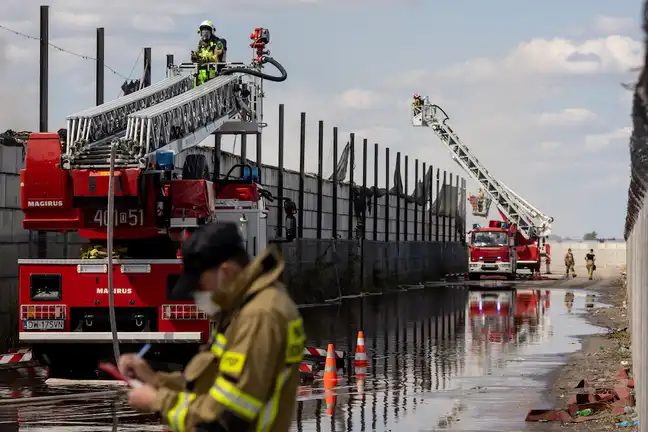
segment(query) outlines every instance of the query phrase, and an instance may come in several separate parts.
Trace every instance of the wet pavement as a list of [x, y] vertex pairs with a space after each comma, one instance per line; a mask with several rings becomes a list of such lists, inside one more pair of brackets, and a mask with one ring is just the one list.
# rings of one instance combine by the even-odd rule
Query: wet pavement
[[[549, 373], [564, 361], [565, 354], [577, 350], [579, 346], [574, 337], [594, 333], [597, 329], [586, 324], [580, 315], [586, 308], [585, 291], [521, 289], [515, 290], [505, 284], [494, 290], [474, 291], [460, 286], [428, 288], [347, 300], [339, 304], [302, 309], [310, 346], [326, 347], [329, 342], [353, 356], [358, 329], [363, 330], [370, 364], [363, 378], [351, 366], [340, 371], [340, 380], [333, 391], [326, 392], [320, 380], [300, 388], [293, 430], [304, 431], [521, 430], [525, 428], [524, 417], [529, 409], [549, 407], [543, 399]], [[118, 386], [113, 383], [46, 381], [35, 370], [0, 371], [0, 431], [164, 431], [156, 417], [136, 414], [126, 404]], [[37, 405], [15, 405], [19, 398], [49, 396]]]

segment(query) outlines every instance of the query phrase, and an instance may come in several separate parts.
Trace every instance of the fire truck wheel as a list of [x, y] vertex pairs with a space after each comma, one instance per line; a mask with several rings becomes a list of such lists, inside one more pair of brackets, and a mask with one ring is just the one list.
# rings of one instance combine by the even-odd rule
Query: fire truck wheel
[[197, 154], [191, 154], [187, 155], [183, 165], [182, 176], [183, 180], [210, 180], [209, 173], [209, 167], [205, 155]]

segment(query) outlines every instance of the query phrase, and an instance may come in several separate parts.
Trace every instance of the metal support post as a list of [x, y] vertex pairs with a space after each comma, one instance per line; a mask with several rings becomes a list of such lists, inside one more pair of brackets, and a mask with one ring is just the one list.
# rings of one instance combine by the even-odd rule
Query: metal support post
[[[379, 188], [379, 168], [378, 170], [379, 162], [379, 144], [375, 142], [374, 147], [374, 186], [376, 193]], [[377, 193], [373, 198], [373, 240], [378, 240], [378, 214], [379, 210]]]
[[427, 190], [428, 186], [426, 181], [427, 177], [428, 171], [426, 163], [423, 163], [422, 166], [421, 197], [422, 195], [421, 203], [422, 201], [421, 224], [421, 240], [426, 242], [426, 212], [428, 196]]
[[303, 239], [304, 224], [305, 184], [305, 162], [306, 140], [306, 112], [301, 112], [300, 131], [300, 152], [299, 156], [300, 160], [299, 165], [299, 170], [298, 215], [298, 237]]
[[96, 31], [96, 105], [100, 105], [104, 103], [104, 88], [105, 80], [104, 76], [105, 68], [105, 49], [104, 28], [97, 28]]
[[390, 230], [390, 219], [389, 221], [390, 213], [390, 191], [389, 193], [390, 185], [390, 151], [389, 147], [385, 147], [385, 169], [386, 167], [385, 176], [385, 187], [386, 191], [385, 200], [385, 207], [384, 222], [385, 236], [384, 240], [389, 242]]
[[439, 202], [440, 190], [440, 170], [441, 169], [437, 168], [436, 175], [436, 194], [437, 200], [435, 208], [435, 241], [440, 241], [440, 226], [439, 222], [440, 208], [441, 203]]
[[[39, 109], [39, 132], [48, 132], [48, 110], [49, 106], [48, 73], [49, 49], [49, 6], [44, 5], [40, 7], [40, 79], [39, 94], [40, 98]], [[38, 258], [47, 258], [47, 233], [44, 231], [37, 231], [37, 248]]]
[[409, 242], [409, 226], [408, 228], [409, 220], [409, 214], [408, 216], [409, 209], [409, 205], [407, 197], [408, 197], [409, 185], [409, 170], [408, 172], [409, 159], [408, 155], [405, 155], [404, 162], [404, 193], [405, 197], [403, 205], [404, 215], [404, 240]]
[[444, 197], [443, 196], [444, 206], [444, 212], [442, 216], [443, 218], [443, 232], [442, 239], [443, 243], [446, 243], [446, 224], [447, 218], [446, 220], [447, 212], [447, 190], [446, 186], [447, 182], [447, 171], [444, 170], [443, 175], [443, 184], [442, 189]]
[[317, 220], [316, 225], [317, 232], [316, 237], [318, 239], [322, 239], [323, 205], [323, 179], [324, 139], [324, 122], [319, 120], [318, 127], [318, 165], [317, 188], [317, 212], [316, 216]]
[[353, 208], [354, 192], [354, 178], [355, 156], [355, 134], [351, 132], [349, 142], [349, 181], [348, 204], [348, 219], [347, 238], [350, 240], [354, 238], [353, 232], [354, 224], [353, 220], [354, 216]]
[[[400, 192], [402, 191], [397, 191], [396, 208], [396, 240], [397, 242], [401, 240], [401, 199]], [[397, 151], [396, 158], [396, 172], [401, 180], [402, 182], [401, 167], [401, 153]], [[398, 186], [395, 184], [393, 185], [396, 187]]]
[[415, 158], [414, 171], [414, 186], [415, 184], [414, 192], [415, 198], [414, 202], [413, 227], [414, 230], [413, 235], [413, 241], [419, 241], [418, 234], [418, 221], [419, 205], [419, 201], [421, 193], [419, 186], [419, 160]]
[[428, 198], [429, 202], [428, 221], [428, 241], [433, 241], [432, 237], [433, 233], [433, 228], [432, 230], [433, 222], [433, 216], [432, 207], [434, 203], [433, 186], [433, 180], [434, 182], [433, 176], [434, 170], [432, 165], [429, 166], [430, 175], [426, 178], [427, 182]]
[[284, 212], [282, 199], [284, 196], [284, 146], [285, 108], [284, 104], [280, 104], [278, 112], [278, 175], [277, 194], [280, 199], [277, 203], [278, 210], [277, 225], [277, 231], [276, 235], [280, 238], [283, 237], [283, 230]]
[[258, 183], [262, 185], [262, 177], [261, 179], [262, 173], [262, 133], [257, 133], [255, 134], [256, 138], [256, 165], [258, 169]]
[[334, 126], [333, 131], [333, 171], [332, 176], [333, 180], [332, 189], [332, 238], [336, 239], [338, 235], [338, 229], [337, 231], [338, 221], [338, 182], [339, 180], [337, 174], [338, 152], [338, 128]]
[[150, 46], [149, 47], [144, 48], [144, 64], [143, 87], [147, 87], [151, 86], [152, 82], [151, 71], [151, 67], [152, 55]]

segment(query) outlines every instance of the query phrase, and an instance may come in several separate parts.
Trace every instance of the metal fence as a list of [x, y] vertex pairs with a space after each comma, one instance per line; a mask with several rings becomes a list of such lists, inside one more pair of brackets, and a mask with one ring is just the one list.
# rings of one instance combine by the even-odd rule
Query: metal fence
[[[284, 234], [286, 211], [283, 204], [287, 198], [296, 204], [297, 238], [322, 239], [362, 239], [382, 241], [420, 241], [465, 242], [466, 180], [458, 175], [435, 168], [432, 163], [426, 163], [374, 143], [370, 145], [368, 138], [361, 138], [352, 133], [347, 137], [341, 137], [336, 126], [332, 128], [332, 149], [325, 148], [323, 120], [318, 122], [318, 135], [317, 152], [308, 153], [307, 146], [306, 113], [301, 113], [299, 152], [299, 171], [286, 168], [284, 162], [284, 106], [280, 104], [278, 119], [278, 166], [261, 164], [261, 182], [278, 200], [270, 204], [269, 227], [279, 238]], [[247, 153], [247, 141], [243, 141], [239, 155], [217, 150], [219, 160], [213, 160], [214, 147], [205, 146], [189, 151], [185, 155], [199, 153], [207, 155], [211, 170], [223, 175], [235, 165], [245, 163], [255, 167], [261, 159], [261, 145], [257, 144], [255, 161], [249, 161]], [[324, 173], [323, 155], [332, 151], [334, 162], [332, 172]], [[308, 173], [305, 168], [307, 159], [318, 161], [318, 173]], [[182, 154], [177, 161], [178, 165], [184, 163]], [[218, 136], [215, 148], [220, 148]], [[384, 162], [384, 172], [378, 167]], [[412, 170], [414, 175], [410, 185]], [[369, 176], [373, 170], [373, 179]]]
[[[628, 205], [625, 230], [625, 238], [627, 242], [627, 288], [632, 346], [633, 369], [636, 386], [636, 393], [638, 412], [641, 430], [647, 430], [645, 423], [648, 419], [648, 401], [647, 397], [648, 371], [648, 288], [648, 210], [646, 193], [648, 182], [648, 61], [646, 61], [634, 90], [632, 109], [633, 130], [630, 141], [631, 176], [628, 192]], [[648, 2], [644, 3], [644, 31], [648, 34]]]

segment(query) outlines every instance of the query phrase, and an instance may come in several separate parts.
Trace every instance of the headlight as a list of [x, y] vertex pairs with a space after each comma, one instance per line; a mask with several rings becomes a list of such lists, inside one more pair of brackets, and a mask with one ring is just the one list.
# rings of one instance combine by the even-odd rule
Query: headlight
[[32, 274], [30, 277], [30, 299], [33, 301], [58, 301], [62, 300], [62, 278], [60, 274]]

